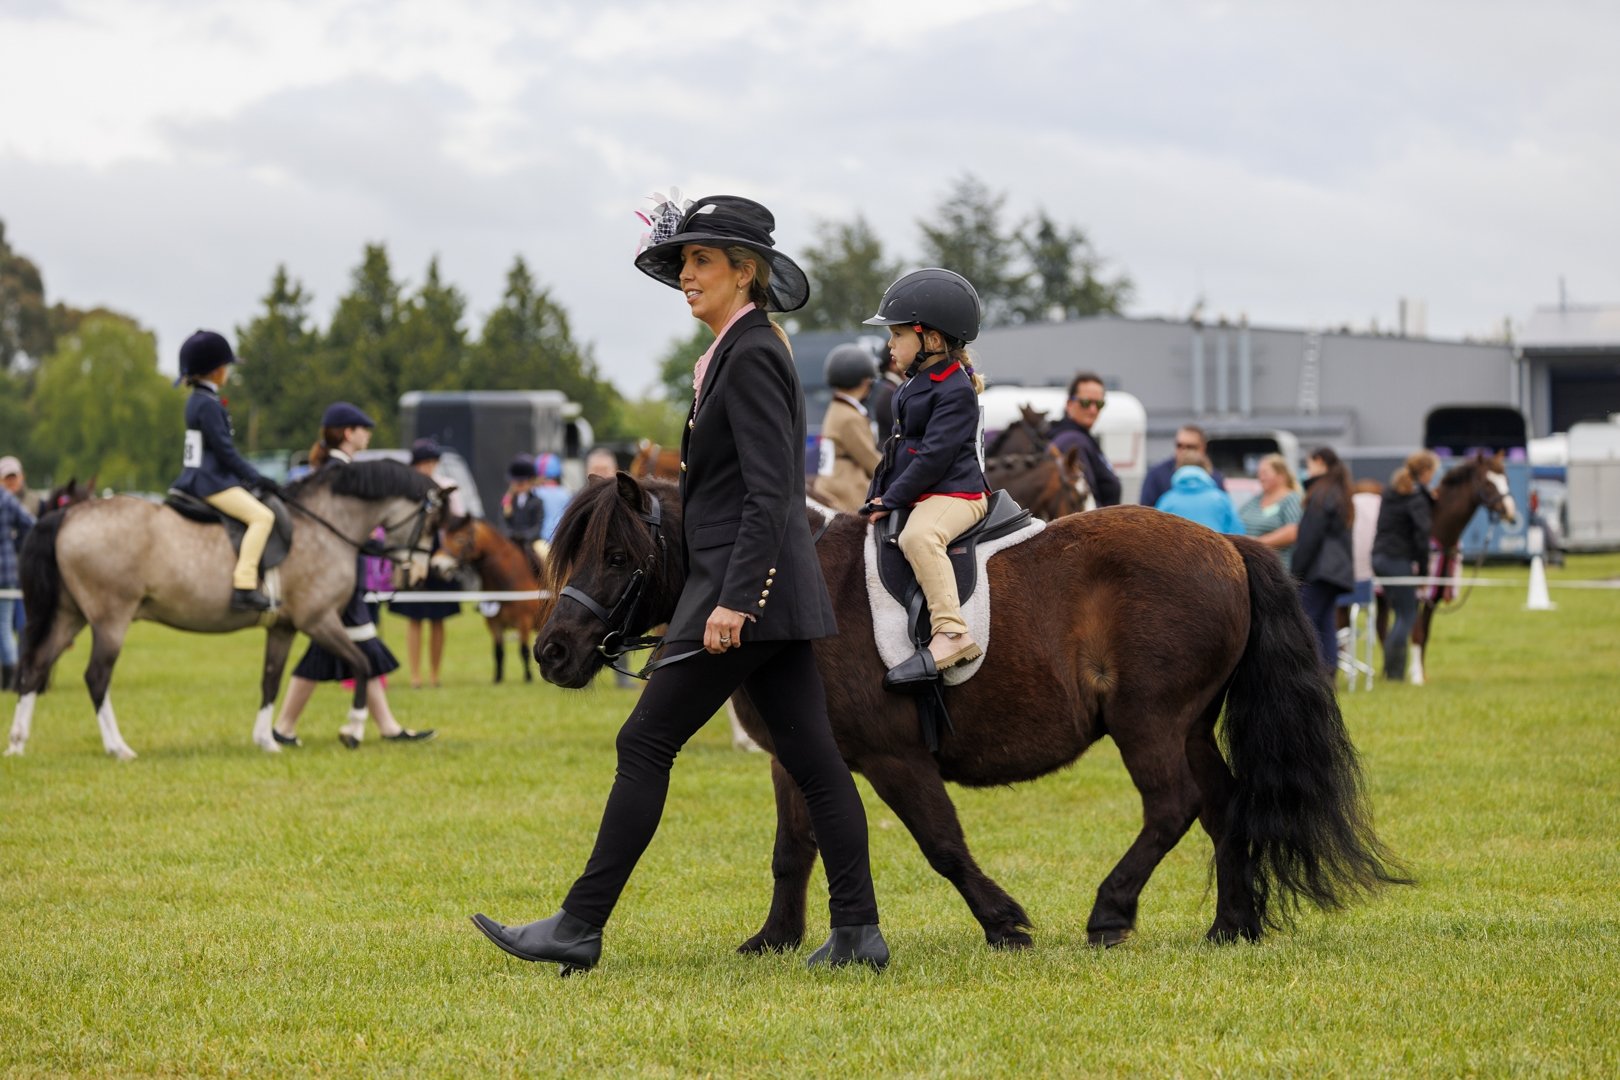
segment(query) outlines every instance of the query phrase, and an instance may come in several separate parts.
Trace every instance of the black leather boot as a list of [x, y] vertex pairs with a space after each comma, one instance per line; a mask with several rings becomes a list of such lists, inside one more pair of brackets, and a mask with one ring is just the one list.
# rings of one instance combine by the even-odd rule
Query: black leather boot
[[270, 609], [271, 601], [264, 593], [256, 589], [233, 589], [230, 604], [231, 610], [242, 610], [265, 611]]
[[861, 925], [834, 927], [827, 941], [808, 958], [807, 967], [831, 966], [835, 968], [855, 963], [864, 964], [881, 971], [889, 964], [890, 952], [877, 924]]
[[564, 911], [560, 911], [552, 917], [517, 927], [506, 927], [479, 913], [470, 917], [475, 926], [498, 947], [514, 957], [531, 962], [553, 962], [561, 965], [560, 975], [592, 969], [600, 959], [602, 931]]
[[0, 665], [0, 691], [9, 691], [14, 688], [17, 669], [15, 665]]

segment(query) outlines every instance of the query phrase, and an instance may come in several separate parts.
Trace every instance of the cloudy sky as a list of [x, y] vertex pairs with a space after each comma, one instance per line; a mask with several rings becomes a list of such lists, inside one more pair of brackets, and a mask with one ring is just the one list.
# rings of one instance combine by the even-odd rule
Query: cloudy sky
[[469, 296], [473, 328], [498, 299], [506, 270], [520, 253], [566, 307], [607, 373], [632, 395], [649, 385], [664, 344], [691, 327], [682, 302], [630, 267], [644, 195], [655, 189], [750, 194], [777, 212], [779, 242], [791, 253], [812, 241], [816, 220], [865, 214], [896, 255], [915, 257], [918, 220], [964, 172], [1008, 193], [1014, 215], [1041, 208], [1081, 227], [1139, 286], [1132, 314], [1182, 316], [1202, 296], [1207, 311], [1276, 326], [1392, 324], [1400, 296], [1423, 302], [1431, 336], [1484, 335], [1556, 298], [1562, 276], [1572, 302], [1620, 302], [1620, 5], [1598, 2], [1091, 3], [1050, 0], [820, 0], [796, 3], [663, 0], [258, 0], [250, 5], [157, 0], [0, 0], [0, 213], [12, 244], [43, 267], [49, 299], [122, 309], [156, 330], [165, 367], [191, 328], [245, 326], [280, 262], [313, 293], [323, 323], [368, 242], [386, 242], [397, 275], [418, 283], [430, 256]]

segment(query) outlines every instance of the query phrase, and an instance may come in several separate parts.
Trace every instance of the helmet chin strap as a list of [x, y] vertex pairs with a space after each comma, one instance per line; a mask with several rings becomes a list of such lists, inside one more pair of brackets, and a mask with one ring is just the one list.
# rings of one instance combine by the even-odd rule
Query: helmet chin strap
[[930, 350], [926, 348], [925, 328], [920, 324], [913, 324], [911, 328], [918, 336], [921, 346], [917, 355], [908, 366], [904, 373], [905, 379], [911, 379], [932, 357], [946, 355], [949, 350]]

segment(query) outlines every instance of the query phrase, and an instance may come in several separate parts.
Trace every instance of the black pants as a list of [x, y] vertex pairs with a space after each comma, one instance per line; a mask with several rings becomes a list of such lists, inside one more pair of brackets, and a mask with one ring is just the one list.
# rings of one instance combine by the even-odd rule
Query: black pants
[[1315, 631], [1318, 647], [1324, 666], [1330, 674], [1337, 671], [1339, 649], [1336, 624], [1337, 600], [1346, 591], [1335, 585], [1319, 581], [1304, 582], [1300, 587], [1301, 600], [1306, 614]]
[[[1405, 677], [1410, 637], [1417, 619], [1417, 587], [1412, 585], [1387, 585], [1383, 585], [1383, 597], [1394, 613], [1394, 618], [1383, 640], [1385, 679], [1399, 681]], [[1415, 576], [1415, 563], [1403, 560], [1375, 555], [1372, 560], [1374, 572], [1381, 577]]]
[[[666, 799], [669, 773], [678, 752], [740, 685], [768, 725], [776, 755], [804, 795], [827, 874], [832, 926], [873, 924], [879, 920], [869, 865], [865, 812], [849, 770], [839, 755], [827, 718], [824, 688], [808, 641], [750, 643], [716, 656], [705, 652], [655, 671], [617, 738], [618, 767], [594, 849], [585, 870], [563, 901], [564, 910], [594, 926], [605, 926], [634, 867], [656, 831]], [[666, 655], [699, 647], [697, 642], [673, 642], [666, 645]]]

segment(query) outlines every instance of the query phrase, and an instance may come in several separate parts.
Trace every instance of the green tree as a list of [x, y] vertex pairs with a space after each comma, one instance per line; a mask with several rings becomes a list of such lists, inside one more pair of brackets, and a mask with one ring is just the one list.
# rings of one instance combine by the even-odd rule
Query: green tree
[[567, 313], [535, 279], [520, 256], [509, 271], [502, 303], [488, 315], [478, 344], [470, 351], [466, 387], [480, 389], [558, 389], [581, 406], [584, 417], [604, 435], [611, 435], [618, 421], [621, 396], [599, 373], [589, 346], [580, 346], [572, 336]]
[[[338, 382], [334, 398], [354, 402], [377, 421], [374, 442], [379, 446], [394, 446], [398, 440], [397, 409], [406, 361], [403, 286], [393, 278], [385, 246], [380, 244], [367, 244], [361, 265], [353, 271], [351, 291], [341, 297], [321, 347], [322, 359]], [[318, 412], [310, 420], [312, 427], [318, 419]]]
[[693, 373], [696, 362], [715, 341], [713, 331], [699, 322], [687, 337], [672, 339], [659, 363], [659, 385], [666, 401], [683, 410], [690, 406], [693, 396]]
[[1121, 312], [1133, 293], [1133, 283], [1123, 272], [1107, 280], [1101, 275], [1104, 261], [1095, 251], [1083, 230], [1077, 227], [1062, 228], [1042, 210], [1019, 233], [1019, 243], [1030, 272], [1027, 286], [1014, 308], [1023, 320], [1062, 319]]
[[995, 193], [970, 174], [956, 181], [931, 218], [919, 220], [924, 264], [951, 269], [972, 281], [982, 301], [986, 327], [1013, 322], [1023, 301], [1029, 275], [1018, 268], [1021, 251], [1017, 235], [1003, 223], [1006, 193]]
[[157, 369], [155, 338], [127, 317], [99, 313], [86, 317], [74, 332], [58, 338], [57, 349], [40, 364], [35, 402], [34, 450], [41, 460], [41, 472], [56, 477], [97, 475], [101, 483], [123, 489], [162, 490], [180, 471], [185, 399]]
[[242, 362], [233, 370], [229, 393], [236, 398], [242, 447], [253, 452], [304, 447], [313, 442], [320, 412], [332, 387], [319, 366], [319, 334], [311, 324], [308, 310], [311, 299], [300, 283], [290, 277], [284, 265], [277, 267], [268, 293], [261, 300], [261, 310], [249, 325], [236, 329], [236, 351]]
[[4, 220], [0, 220], [0, 372], [11, 371], [22, 356], [37, 361], [51, 351], [53, 341], [48, 311], [46, 307], [42, 274], [34, 262], [12, 250], [6, 237]]
[[462, 325], [467, 305], [464, 295], [454, 286], [442, 281], [436, 255], [429, 263], [424, 283], [410, 299], [404, 310], [399, 333], [402, 357], [399, 391], [439, 391], [456, 389], [462, 384], [467, 356], [467, 333]]
[[885, 260], [881, 241], [862, 216], [848, 222], [823, 221], [817, 226], [818, 242], [804, 251], [803, 262], [812, 288], [807, 306], [792, 315], [799, 329], [810, 331], [823, 330], [848, 330], [856, 327], [875, 310], [885, 289], [899, 274], [899, 265]]

